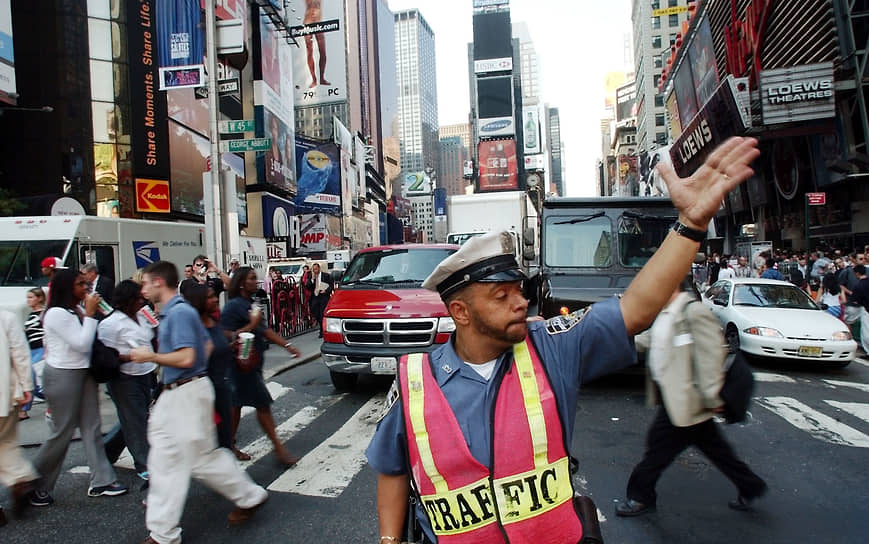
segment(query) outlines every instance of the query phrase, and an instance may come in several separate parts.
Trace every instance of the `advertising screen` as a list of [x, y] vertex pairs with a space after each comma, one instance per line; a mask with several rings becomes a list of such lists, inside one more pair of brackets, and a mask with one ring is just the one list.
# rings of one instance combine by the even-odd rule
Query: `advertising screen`
[[298, 253], [303, 254], [319, 253], [341, 248], [341, 231], [340, 218], [324, 214], [305, 214], [300, 216], [300, 240]]
[[690, 63], [683, 62], [678, 69], [675, 75], [674, 86], [678, 107], [680, 120], [683, 127], [692, 121], [699, 109], [697, 103]]
[[403, 193], [406, 196], [418, 196], [432, 193], [432, 182], [428, 175], [424, 172], [420, 171], [420, 172], [409, 173], [404, 176]]
[[489, 141], [481, 141], [478, 148], [479, 160], [479, 187], [480, 191], [514, 190], [518, 188], [517, 163], [515, 140], [491, 140]]
[[203, 174], [206, 170], [206, 164], [210, 154], [210, 148], [209, 141], [204, 137], [188, 129], [177, 123], [169, 121], [169, 140], [172, 151], [170, 164], [171, 172], [171, 192], [172, 210], [176, 212], [204, 216], [203, 187]]
[[616, 123], [635, 117], [635, 107], [637, 95], [635, 83], [631, 83], [617, 88], [616, 93]]
[[334, 214], [341, 214], [341, 191], [340, 168], [338, 146], [334, 143], [315, 140], [302, 137], [297, 137], [295, 142], [298, 186], [298, 192], [295, 201], [298, 213], [311, 213], [322, 212]]
[[696, 90], [698, 104], [701, 108], [712, 95], [719, 84], [719, 80], [714, 52], [711, 32], [708, 19], [704, 19], [701, 24], [688, 51], [689, 58], [692, 70], [693, 79]]
[[264, 179], [270, 185], [295, 193], [297, 189], [294, 160], [295, 156], [295, 147], [294, 134], [288, 125], [270, 110], [258, 105], [255, 109], [255, 119], [257, 126], [265, 128], [264, 137], [271, 138], [271, 147], [263, 153], [258, 154], [257, 163], [260, 179]]
[[477, 89], [479, 110], [479, 119], [486, 119], [513, 116], [512, 78], [509, 76], [477, 78]]
[[161, 69], [172, 67], [189, 67], [186, 71], [169, 71], [161, 80], [161, 89], [182, 86], [195, 86], [204, 85], [204, 80], [194, 81], [193, 73], [200, 74], [203, 67], [204, 39], [200, 2], [196, 0], [155, 0], [155, 16], [157, 28], [157, 44], [158, 64]]
[[675, 92], [671, 92], [667, 98], [666, 105], [670, 130], [672, 139], [677, 139], [681, 134], [682, 130], [682, 126]]
[[14, 64], [13, 41], [13, 35], [10, 0], [0, 0], [0, 94], [9, 94], [16, 93], [16, 86]]
[[473, 48], [474, 60], [510, 57], [514, 56], [511, 40], [512, 34], [509, 10], [497, 12], [478, 13], [473, 15]]
[[265, 237], [269, 238], [286, 237], [291, 236], [292, 226], [291, 219], [295, 214], [295, 207], [293, 203], [263, 192], [261, 199], [263, 224], [263, 232]]
[[299, 45], [293, 47], [294, 102], [296, 106], [308, 106], [346, 100], [346, 70], [344, 8], [344, 0], [322, 0], [315, 2], [308, 0], [289, 0], [286, 19], [291, 35]]
[[441, 187], [434, 190], [434, 216], [446, 216], [446, 201], [447, 197], [445, 188]]
[[539, 112], [536, 106], [523, 108], [523, 127], [524, 149], [525, 154], [537, 154], [542, 152], [542, 137], [539, 119]]

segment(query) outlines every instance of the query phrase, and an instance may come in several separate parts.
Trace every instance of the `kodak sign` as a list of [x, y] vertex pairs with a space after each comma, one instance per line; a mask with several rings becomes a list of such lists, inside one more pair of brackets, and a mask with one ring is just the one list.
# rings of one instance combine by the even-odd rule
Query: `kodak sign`
[[136, 187], [136, 212], [161, 213], [167, 213], [171, 212], [169, 182], [164, 180], [143, 179], [137, 178], [135, 183]]

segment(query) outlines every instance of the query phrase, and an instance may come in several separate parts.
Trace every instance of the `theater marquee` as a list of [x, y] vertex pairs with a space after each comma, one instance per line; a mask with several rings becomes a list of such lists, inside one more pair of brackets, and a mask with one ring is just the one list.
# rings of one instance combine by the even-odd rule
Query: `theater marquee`
[[769, 125], [835, 117], [835, 100], [833, 66], [831, 62], [761, 71], [759, 79], [762, 96], [762, 105], [763, 125]]

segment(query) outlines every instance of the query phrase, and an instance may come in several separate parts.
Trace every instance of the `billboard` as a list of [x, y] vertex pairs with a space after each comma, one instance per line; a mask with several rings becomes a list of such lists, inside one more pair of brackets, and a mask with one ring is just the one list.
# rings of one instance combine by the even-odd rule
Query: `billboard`
[[632, 82], [616, 88], [616, 106], [615, 110], [616, 118], [616, 122], [620, 123], [632, 118], [636, 118], [636, 101], [637, 97], [636, 84]]
[[352, 215], [352, 208], [353, 204], [356, 200], [356, 195], [358, 183], [356, 170], [352, 163], [352, 156], [354, 149], [354, 145], [353, 136], [338, 118], [334, 116], [333, 121], [333, 137], [334, 141], [339, 147], [341, 183], [341, 191], [342, 209], [343, 215], [347, 216]]
[[434, 189], [434, 216], [446, 216], [446, 203], [447, 197], [446, 192], [446, 188], [441, 187]]
[[[4, 95], [8, 95], [17, 93], [14, 64], [13, 35], [10, 0], [0, 0], [0, 98], [6, 99]], [[3, 101], [15, 103], [12, 99]]]
[[714, 52], [711, 32], [708, 19], [704, 19], [700, 24], [688, 51], [688, 56], [697, 97], [698, 106], [702, 107], [712, 95], [719, 84], [719, 80]]
[[512, 117], [513, 113], [513, 85], [512, 76], [485, 77], [476, 79], [479, 110], [479, 119], [488, 119], [504, 117]]
[[294, 104], [298, 106], [309, 106], [346, 100], [346, 75], [344, 0], [321, 0], [317, 2], [306, 0], [289, 0], [286, 21], [291, 35], [299, 45], [292, 51], [294, 82]]
[[525, 155], [534, 154], [542, 153], [542, 138], [538, 107], [532, 106], [523, 109], [523, 125], [524, 151]]
[[679, 114], [679, 111], [675, 92], [671, 92], [667, 98], [666, 103], [666, 108], [668, 117], [671, 139], [674, 140], [680, 136], [682, 131], [682, 126]]
[[421, 171], [422, 172], [409, 173], [404, 176], [403, 191], [404, 196], [416, 196], [428, 194], [431, 194], [433, 189], [431, 180], [426, 173]]
[[334, 143], [297, 136], [295, 142], [298, 186], [298, 190], [295, 202], [298, 213], [312, 213], [323, 212], [333, 214], [341, 214], [341, 190], [340, 167], [338, 146]]
[[475, 13], [472, 18], [473, 30], [473, 59], [476, 60], [505, 58], [513, 56], [512, 37], [512, 30], [509, 10], [495, 12]]
[[192, 87], [204, 85], [204, 37], [199, 0], [156, 0], [155, 8], [157, 51], [161, 90], [178, 87]]
[[832, 62], [761, 71], [759, 76], [762, 99], [762, 115], [764, 125], [794, 122], [834, 117], [836, 109], [834, 90], [834, 75]]
[[254, 76], [259, 78], [254, 83], [254, 94], [256, 130], [256, 137], [266, 137], [271, 139], [271, 147], [264, 152], [258, 152], [256, 158], [258, 180], [264, 180], [266, 184], [294, 193], [297, 192], [295, 136], [293, 113], [291, 106], [292, 80], [292, 71], [291, 48], [275, 29], [266, 15], [261, 14], [257, 28], [260, 45], [260, 55], [259, 62], [254, 62]]
[[481, 141], [478, 148], [479, 162], [479, 191], [514, 190], [518, 188], [518, 180], [515, 140], [499, 140]]
[[682, 62], [674, 77], [674, 88], [676, 96], [680, 119], [683, 127], [692, 121], [698, 111], [698, 107], [693, 78], [689, 62]]
[[300, 240], [298, 253], [302, 254], [323, 253], [330, 250], [341, 249], [342, 245], [341, 227], [340, 218], [325, 214], [305, 214], [300, 216]]
[[295, 215], [295, 207], [293, 203], [289, 201], [275, 196], [268, 193], [261, 193], [261, 199], [263, 226], [263, 235], [267, 238], [272, 238], [287, 237], [291, 236], [292, 228], [291, 218]]

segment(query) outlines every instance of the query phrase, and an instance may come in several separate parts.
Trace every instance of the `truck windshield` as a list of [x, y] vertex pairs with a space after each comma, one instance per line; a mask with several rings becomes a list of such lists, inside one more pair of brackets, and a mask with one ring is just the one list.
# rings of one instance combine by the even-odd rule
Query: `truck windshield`
[[455, 233], [449, 234], [447, 239], [447, 243], [461, 245], [468, 241], [470, 239], [477, 236], [484, 234], [484, 232], [471, 232], [469, 233]]
[[32, 240], [28, 241], [0, 241], [0, 286], [35, 286], [47, 285], [48, 280], [41, 275], [41, 263], [44, 258], [53, 256], [62, 258], [66, 253], [69, 240]]
[[562, 217], [551, 217], [544, 226], [546, 230], [545, 265], [552, 267], [608, 267], [612, 265], [612, 228], [610, 219], [600, 214], [595, 214], [574, 219], [566, 219]]
[[282, 277], [285, 277], [289, 275], [295, 276], [299, 275], [303, 265], [301, 264], [288, 264], [284, 265], [271, 265], [267, 268], [280, 271]]
[[371, 251], [358, 253], [341, 279], [341, 286], [349, 286], [355, 283], [376, 283], [386, 286], [391, 284], [420, 285], [440, 262], [456, 250], [450, 249], [428, 248], [424, 249], [402, 249]]
[[619, 258], [622, 265], [631, 268], [640, 268], [645, 265], [666, 237], [677, 217], [649, 215], [631, 212], [625, 212], [619, 218], [618, 232], [619, 240]]

